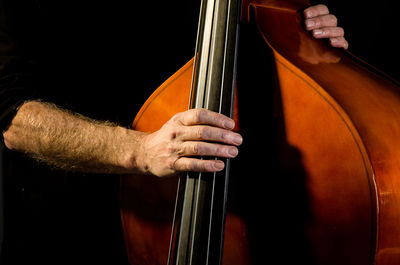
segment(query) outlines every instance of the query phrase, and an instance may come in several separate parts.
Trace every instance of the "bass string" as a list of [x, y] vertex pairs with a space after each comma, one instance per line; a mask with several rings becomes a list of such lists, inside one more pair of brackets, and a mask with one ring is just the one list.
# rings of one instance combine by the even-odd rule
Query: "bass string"
[[[233, 17], [231, 13], [233, 11], [231, 8], [235, 8], [231, 0], [228, 0], [225, 8], [227, 13], [226, 18], [225, 30], [224, 47], [224, 53], [222, 66], [221, 79], [221, 88], [219, 98], [220, 96], [218, 111], [220, 113], [222, 113], [223, 103], [223, 96], [225, 93], [225, 89], [230, 89], [224, 81], [226, 77], [226, 70], [228, 54], [228, 38], [229, 31], [228, 29], [230, 25], [231, 21]], [[211, 238], [213, 214], [214, 205], [215, 197], [215, 189], [217, 173], [213, 172], [213, 177], [211, 201], [210, 213], [209, 226], [208, 237], [207, 252], [207, 256], [206, 265], [208, 265], [210, 252]], [[228, 158], [226, 161], [225, 170], [227, 170], [228, 162]], [[227, 179], [225, 179], [224, 184], [226, 187], [227, 183]], [[234, 83], [232, 81], [231, 90], [234, 86]], [[233, 112], [232, 106], [230, 111]], [[233, 98], [231, 98], [231, 102], [233, 102]], [[224, 193], [224, 201], [226, 195]], [[232, 92], [232, 97], [234, 94], [232, 90]], [[227, 178], [226, 174], [224, 178]], [[225, 233], [222, 230], [221, 233]]]
[[170, 242], [169, 248], [167, 265], [170, 265], [171, 260], [172, 256], [171, 258], [172, 247], [174, 239], [176, 226], [176, 217], [178, 204], [179, 192], [181, 184], [181, 178], [178, 178], [177, 189], [177, 191], [175, 201], [173, 216], [172, 226]]
[[[211, 240], [211, 235], [213, 227], [212, 228], [213, 218], [213, 212], [215, 200], [215, 194], [216, 180], [217, 174], [215, 171], [212, 176], [212, 184], [211, 199], [209, 211], [208, 231], [207, 244], [206, 265], [210, 264], [209, 263], [210, 252]], [[227, 29], [226, 29], [229, 24], [229, 20], [225, 25], [225, 34], [224, 53], [222, 67], [222, 77], [220, 80], [222, 81], [220, 85], [221, 91], [220, 89], [219, 101], [218, 112], [222, 114], [222, 100], [224, 93], [225, 86], [223, 80], [225, 75], [225, 71], [227, 48], [226, 42], [227, 38]], [[223, 3], [223, 4], [228, 5], [223, 7], [228, 11], [225, 12], [229, 13], [225, 16], [228, 20], [230, 17], [230, 8], [231, 4], [230, 0], [229, 0], [227, 4]], [[219, 14], [214, 14], [213, 18], [215, 19], [215, 17]], [[221, 1], [217, 4], [221, 4], [222, 1]], [[214, 158], [215, 161], [218, 158]], [[214, 11], [215, 13], [215, 8]]]
[[[197, 192], [192, 195], [196, 194], [195, 203], [194, 208], [192, 213], [194, 213], [193, 224], [191, 234], [192, 232], [191, 239], [192, 237], [191, 243], [190, 254], [189, 258], [190, 260], [189, 264], [191, 265], [193, 261], [194, 242], [196, 231], [196, 225], [198, 217], [199, 209], [198, 211], [200, 194], [200, 189], [202, 182], [202, 173], [198, 173], [198, 176], [196, 180], [196, 190]], [[214, 17], [215, 19], [216, 0], [211, 0], [207, 2], [207, 9], [212, 7], [212, 15], [211, 28], [215, 26], [215, 22]], [[206, 81], [209, 75], [210, 61], [210, 57], [211, 49], [208, 49], [207, 60], [206, 62], [203, 61], [202, 63], [206, 63], [205, 69], [207, 69], [204, 77]], [[208, 103], [210, 102], [209, 97], [209, 93], [201, 93], [207, 96], [203, 97], [202, 103], [202, 107], [209, 109]], [[213, 184], [212, 197], [213, 202], [214, 195], [215, 173], [214, 174]], [[209, 44], [208, 42], [208, 47], [211, 47], [212, 37], [208, 35]], [[207, 265], [208, 263], [209, 248], [207, 248]], [[210, 238], [210, 233], [207, 242], [208, 247], [209, 246]], [[210, 209], [210, 217], [212, 214], [212, 206]], [[207, 30], [208, 34], [212, 34], [212, 31]], [[203, 89], [207, 91], [207, 86], [204, 86]], [[211, 227], [211, 223], [209, 223], [209, 230]], [[208, 84], [202, 80], [204, 84]], [[213, 5], [209, 7], [208, 5]], [[204, 207], [204, 204], [201, 205]]]
[[[228, 3], [224, 2], [225, 6], [224, 7], [227, 13], [226, 17], [227, 21], [225, 25], [225, 30], [224, 53], [222, 67], [222, 77], [221, 79], [218, 111], [220, 113], [222, 113], [222, 100], [224, 93], [224, 89], [226, 89], [225, 82], [224, 84], [226, 70], [225, 68], [226, 64], [228, 49], [227, 51], [228, 26], [230, 23], [231, 15], [230, 17], [231, 8], [231, 0], [228, 0]], [[213, 216], [213, 212], [215, 200], [215, 190], [217, 173], [215, 171], [212, 175], [212, 181], [211, 200], [210, 204], [209, 213], [207, 245], [206, 264], [208, 265], [209, 261], [210, 251], [211, 239]], [[194, 212], [194, 223], [196, 224], [198, 212], [198, 202], [200, 193], [201, 177], [201, 172], [196, 182], [197, 186], [197, 194]], [[192, 264], [193, 252], [193, 246], [194, 242], [192, 239], [192, 244], [190, 258], [190, 264]], [[217, 7], [215, 7], [215, 1], [214, 6], [213, 24], [215, 28], [215, 20], [217, 15], [215, 11]], [[208, 104], [204, 103], [209, 101], [210, 94], [207, 93], [207, 97], [204, 98], [203, 106]], [[193, 225], [192, 238], [194, 238], [195, 233], [196, 225]], [[217, 4], [221, 4], [222, 0]], [[216, 156], [213, 160], [217, 160]], [[207, 105], [206, 108], [210, 108]], [[210, 37], [210, 42], [212, 40]], [[208, 55], [208, 60], [210, 57]]]
[[[206, 265], [210, 264], [209, 263], [210, 250], [211, 240], [212, 227], [213, 217], [214, 202], [215, 198], [215, 193], [216, 177], [217, 173], [215, 171], [213, 174], [212, 185], [211, 200], [211, 204], [209, 216], [210, 216], [209, 220], [208, 229], [207, 252]], [[226, 55], [226, 38], [227, 30], [225, 29], [226, 32], [225, 37], [225, 46], [223, 59], [224, 61], [222, 64], [222, 68], [221, 88], [219, 98], [220, 98], [219, 102], [218, 111], [220, 113], [222, 113], [222, 99], [224, 94], [224, 90], [225, 88], [224, 83], [222, 80], [224, 80], [225, 71]], [[230, 0], [228, 2], [228, 15], [226, 16], [229, 20], [229, 12]], [[228, 25], [228, 21], [227, 24], [225, 25]], [[217, 158], [214, 159], [217, 160]]]
[[[196, 40], [195, 52], [192, 75], [191, 86], [188, 108], [192, 108], [194, 100], [194, 89], [196, 77], [198, 74], [198, 61], [200, 48], [199, 47], [202, 40], [202, 32], [204, 31], [205, 9], [204, 5], [207, 0], [201, 0], [200, 13], [198, 26]], [[174, 243], [174, 237], [176, 237], [177, 223], [177, 211], [181, 186], [181, 177], [178, 180], [174, 211], [173, 216], [171, 235], [169, 249], [168, 260], [167, 264], [170, 265], [172, 261], [172, 251], [174, 251], [173, 247]], [[185, 180], [187, 184], [189, 179], [189, 174], [190, 173], [186, 172], [186, 177], [181, 176], [186, 179]], [[185, 207], [182, 210], [181, 216], [185, 216]], [[177, 259], [176, 264], [179, 264], [179, 253], [176, 258]], [[175, 243], [175, 248], [177, 248], [176, 241]]]
[[189, 264], [192, 264], [193, 260], [193, 255], [194, 245], [195, 239], [194, 241], [196, 229], [196, 225], [198, 213], [198, 206], [199, 202], [200, 190], [201, 184], [200, 186], [201, 181], [202, 173], [198, 173], [198, 177], [195, 179], [196, 185], [196, 193], [195, 191], [196, 196], [194, 210], [194, 217], [192, 229], [192, 232], [191, 239], [192, 237], [190, 249], [190, 254], [189, 258], [190, 260]]

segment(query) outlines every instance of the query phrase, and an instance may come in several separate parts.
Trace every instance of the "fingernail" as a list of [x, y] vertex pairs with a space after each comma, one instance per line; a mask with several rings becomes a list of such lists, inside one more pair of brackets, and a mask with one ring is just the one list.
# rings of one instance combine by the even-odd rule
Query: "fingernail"
[[313, 30], [313, 36], [317, 37], [322, 35], [323, 33], [324, 32], [320, 29], [317, 29]]
[[228, 120], [230, 121], [226, 121], [224, 124], [224, 127], [228, 129], [233, 129], [235, 126], [235, 122], [231, 120]]
[[232, 140], [234, 144], [239, 145], [243, 142], [243, 138], [239, 135], [235, 135]]
[[311, 11], [306, 11], [305, 13], [305, 17], [308, 18], [312, 17], [312, 15], [313, 15]]
[[229, 151], [228, 150], [230, 156], [235, 157], [238, 155], [238, 150], [235, 148], [230, 148]]
[[312, 20], [306, 20], [305, 24], [306, 22], [306, 27], [309, 28], [313, 27], [315, 24], [316, 23]]
[[217, 161], [214, 163], [214, 167], [216, 171], [219, 171], [224, 169], [224, 163], [221, 161]]

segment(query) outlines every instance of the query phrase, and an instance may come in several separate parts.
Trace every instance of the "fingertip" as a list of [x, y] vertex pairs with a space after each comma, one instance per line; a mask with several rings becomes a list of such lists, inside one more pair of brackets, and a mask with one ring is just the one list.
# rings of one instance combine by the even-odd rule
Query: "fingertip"
[[226, 120], [223, 125], [225, 129], [229, 129], [230, 130], [234, 129], [235, 125], [235, 124], [234, 120], [230, 119], [228, 120]]
[[317, 17], [317, 16], [329, 14], [329, 10], [327, 6], [323, 4], [316, 4], [318, 5], [311, 6], [302, 11], [305, 18], [310, 18]]
[[233, 144], [237, 145], [238, 146], [242, 144], [243, 142], [243, 137], [240, 135], [235, 135], [233, 138]]
[[324, 31], [321, 29], [316, 29], [312, 30], [312, 35], [316, 38], [320, 38], [324, 37]]
[[313, 12], [308, 8], [303, 11], [303, 15], [306, 19], [314, 17], [313, 16]]
[[333, 37], [335, 38], [330, 38], [329, 41], [331, 46], [338, 48], [342, 48], [346, 49], [348, 48], [348, 44], [346, 40], [342, 37], [335, 37], [337, 38]]
[[232, 158], [236, 157], [237, 156], [239, 152], [237, 148], [229, 148], [228, 152], [228, 156]]
[[304, 21], [307, 30], [312, 30], [315, 26], [316, 24], [314, 20], [308, 19], [306, 21], [305, 19], [305, 23]]
[[225, 166], [224, 162], [219, 160], [215, 160], [213, 164], [213, 168], [215, 172], [222, 171], [225, 167]]
[[340, 45], [338, 42], [340, 41], [336, 38], [330, 38], [329, 41], [330, 45], [334, 47], [339, 47]]

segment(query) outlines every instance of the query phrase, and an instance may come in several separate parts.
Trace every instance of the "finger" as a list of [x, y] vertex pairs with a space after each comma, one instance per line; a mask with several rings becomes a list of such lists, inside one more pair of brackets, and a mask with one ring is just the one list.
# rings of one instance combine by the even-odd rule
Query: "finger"
[[177, 171], [182, 171], [201, 172], [217, 172], [223, 170], [225, 166], [223, 162], [219, 160], [204, 160], [200, 159], [183, 157], [175, 161], [174, 168]]
[[204, 109], [192, 109], [187, 111], [176, 114], [172, 119], [173, 122], [177, 122], [181, 124], [186, 126], [195, 125], [205, 124], [214, 126], [231, 130], [235, 125], [234, 121], [228, 117], [219, 113]]
[[186, 141], [195, 140], [200, 141], [208, 141], [224, 143], [228, 144], [237, 145], [237, 146], [241, 144], [243, 140], [240, 134], [224, 129], [219, 128], [215, 127], [200, 125], [194, 126], [182, 126], [179, 131], [176, 135], [179, 140]]
[[348, 49], [349, 44], [348, 44], [347, 40], [343, 37], [337, 37], [335, 38], [331, 38], [329, 39], [330, 43], [330, 45], [334, 47]]
[[307, 19], [305, 21], [305, 25], [307, 30], [311, 30], [324, 27], [336, 27], [337, 25], [337, 19], [335, 15], [329, 14], [330, 15], [325, 15], [313, 18]]
[[217, 144], [212, 143], [200, 142], [192, 141], [194, 142], [185, 142], [178, 147], [176, 151], [177, 155], [181, 157], [186, 156], [184, 157], [191, 156], [211, 156], [228, 158], [232, 158], [238, 156], [238, 149], [233, 146]]
[[318, 5], [312, 6], [308, 8], [306, 8], [303, 12], [305, 18], [311, 18], [323, 15], [325, 15], [329, 14], [329, 10], [327, 6], [325, 5], [320, 4]]
[[320, 28], [312, 30], [312, 35], [316, 38], [333, 38], [342, 37], [344, 36], [344, 32], [343, 28], [339, 27], [323, 27], [325, 28]]

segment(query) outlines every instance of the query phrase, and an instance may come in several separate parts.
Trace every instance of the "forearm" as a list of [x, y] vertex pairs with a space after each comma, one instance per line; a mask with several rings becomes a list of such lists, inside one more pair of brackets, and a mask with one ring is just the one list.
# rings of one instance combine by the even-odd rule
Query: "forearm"
[[65, 111], [46, 103], [30, 101], [21, 106], [8, 129], [3, 133], [5, 144], [7, 148], [25, 153], [54, 167], [75, 171], [105, 173], [125, 173], [140, 172], [137, 163], [137, 158], [143, 133], [127, 129], [110, 123], [94, 121], [82, 116]]
[[58, 168], [81, 172], [114, 173], [122, 174], [129, 173], [153, 174], [160, 177], [173, 175], [181, 171], [212, 172], [223, 170], [224, 165], [223, 161], [212, 159], [199, 159], [200, 156], [234, 158], [238, 152], [237, 146], [241, 145], [242, 139], [240, 135], [231, 131], [234, 127], [234, 121], [224, 115], [206, 110], [194, 109], [176, 114], [157, 131], [150, 134], [128, 129], [105, 122], [94, 121], [58, 108], [50, 104], [32, 101], [23, 104], [18, 111], [9, 128], [3, 133], [5, 145], [10, 149], [25, 153]]

